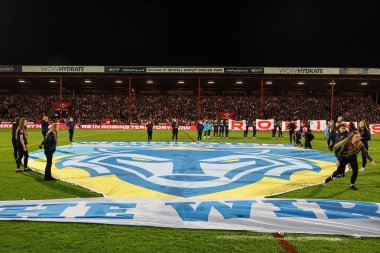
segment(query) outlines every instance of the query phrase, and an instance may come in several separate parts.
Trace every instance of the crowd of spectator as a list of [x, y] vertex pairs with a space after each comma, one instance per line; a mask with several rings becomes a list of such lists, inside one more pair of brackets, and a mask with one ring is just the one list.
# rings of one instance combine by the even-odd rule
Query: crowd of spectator
[[[63, 102], [71, 102], [73, 106], [63, 113], [63, 117], [72, 116], [78, 122], [85, 124], [101, 124], [106, 122], [113, 124], [140, 123], [145, 122], [149, 119], [156, 123], [170, 123], [174, 118], [179, 119], [182, 125], [195, 123], [197, 119], [198, 105], [198, 98], [193, 96], [146, 96], [136, 95], [131, 98], [131, 122], [128, 122], [128, 109], [129, 103], [127, 95], [77, 95], [70, 97], [65, 97]], [[200, 102], [201, 118], [218, 119], [221, 112], [234, 113], [236, 120], [247, 119], [251, 120], [259, 118], [273, 118], [279, 121], [292, 119], [317, 120], [330, 119], [331, 100], [327, 97], [264, 97], [262, 116], [261, 116], [261, 102], [260, 97], [246, 96], [202, 96]], [[51, 118], [61, 118], [61, 113], [55, 110], [53, 104], [58, 100], [58, 96], [42, 95], [0, 95], [0, 122], [9, 122], [17, 116], [26, 117], [29, 122], [40, 122], [44, 113]], [[380, 123], [380, 108], [371, 97], [335, 97], [334, 102], [334, 115], [342, 115], [345, 121], [356, 121], [363, 118], [370, 123]]]

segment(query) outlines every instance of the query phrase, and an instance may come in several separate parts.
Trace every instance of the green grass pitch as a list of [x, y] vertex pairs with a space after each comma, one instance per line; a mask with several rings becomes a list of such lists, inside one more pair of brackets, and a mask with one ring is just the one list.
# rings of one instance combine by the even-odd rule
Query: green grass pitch
[[[283, 252], [282, 248], [271, 234], [247, 232], [243, 231], [223, 231], [180, 229], [128, 226], [66, 223], [30, 222], [14, 221], [0, 221], [0, 252], [155, 252]], [[43, 181], [43, 175], [31, 172], [21, 173], [15, 173], [15, 162], [12, 154], [11, 129], [0, 129], [0, 200], [22, 200], [85, 197], [96, 197], [101, 196], [83, 188], [59, 181], [49, 182]], [[315, 198], [357, 200], [375, 202], [380, 203], [380, 136], [373, 135], [368, 150], [377, 163], [375, 167], [368, 164], [365, 172], [360, 172], [356, 185], [360, 191], [352, 191], [348, 189], [350, 175], [344, 179], [335, 181], [325, 186], [315, 186], [277, 196], [281, 198]], [[285, 234], [285, 239], [296, 248], [297, 252], [379, 252], [380, 246], [380, 238], [356, 238], [345, 236], [313, 235], [298, 234]], [[79, 130], [74, 132], [74, 141], [143, 141], [147, 140], [146, 132], [138, 130]], [[206, 141], [250, 142], [271, 143], [289, 143], [288, 135], [285, 131], [283, 140], [272, 140], [269, 132], [259, 132], [256, 139], [249, 138], [244, 140], [242, 132], [230, 132], [230, 139], [207, 139]], [[35, 151], [42, 140], [41, 130], [37, 129], [29, 129], [29, 152]], [[312, 143], [314, 149], [328, 152], [326, 142], [322, 133], [315, 133], [315, 138]], [[171, 131], [153, 131], [153, 141], [171, 141]], [[196, 131], [179, 131], [179, 141], [195, 141], [197, 137]], [[69, 145], [67, 130], [60, 130], [58, 145]], [[361, 158], [359, 154], [359, 167], [361, 164]]]

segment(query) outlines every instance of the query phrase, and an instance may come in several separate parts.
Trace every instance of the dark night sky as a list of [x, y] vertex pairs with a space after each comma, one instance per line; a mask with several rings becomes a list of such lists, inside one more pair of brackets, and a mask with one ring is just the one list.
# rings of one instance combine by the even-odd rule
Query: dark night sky
[[182, 0], [170, 1], [110, 1], [97, 2], [93, 1], [23, 0], [0, 0], [0, 65], [111, 65], [176, 66], [185, 65], [222, 66], [314, 66], [337, 67], [380, 67], [380, 20], [379, 9], [375, 1], [310, 1], [306, 0], [282, 1], [211, 1], [186, 1]]

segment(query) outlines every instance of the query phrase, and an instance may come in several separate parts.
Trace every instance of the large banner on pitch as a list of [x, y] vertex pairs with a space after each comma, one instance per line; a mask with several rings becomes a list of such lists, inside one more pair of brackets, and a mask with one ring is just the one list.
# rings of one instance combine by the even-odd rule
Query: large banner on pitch
[[169, 198], [161, 199], [121, 198], [115, 199], [101, 198], [77, 199], [44, 200], [26, 201], [6, 201], [0, 202], [0, 220], [46, 221], [65, 222], [76, 222], [165, 227], [180, 228], [240, 230], [262, 232], [308, 233], [317, 234], [336, 234], [354, 236], [380, 237], [380, 222], [379, 203], [339, 200], [307, 199], [273, 199], [251, 198], [211, 199], [190, 198], [186, 199], [173, 199]]
[[[121, 197], [176, 198], [180, 197], [219, 198], [261, 197], [274, 195], [317, 184], [321, 184], [335, 169], [335, 158], [330, 154], [315, 150], [300, 149], [291, 145], [277, 144], [235, 143], [227, 143], [143, 142], [76, 142], [71, 145], [58, 147], [53, 160], [52, 174], [56, 178], [89, 188], [110, 197]], [[43, 149], [30, 153], [29, 166], [35, 170], [44, 173], [46, 160]]]

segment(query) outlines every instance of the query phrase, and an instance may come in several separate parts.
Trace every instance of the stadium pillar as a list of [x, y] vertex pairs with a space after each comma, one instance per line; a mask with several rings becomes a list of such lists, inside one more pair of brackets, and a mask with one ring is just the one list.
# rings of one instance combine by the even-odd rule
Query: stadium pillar
[[332, 79], [331, 84], [331, 105], [330, 116], [330, 120], [333, 120], [333, 115], [334, 99], [334, 83], [335, 85], [334, 79]]
[[201, 115], [201, 89], [200, 91], [201, 87], [201, 79], [202, 78], [198, 77], [198, 99], [197, 114], [198, 120], [200, 119]]
[[263, 118], [263, 114], [264, 98], [264, 80], [262, 76], [261, 80], [260, 84], [261, 84], [260, 101], [261, 101], [260, 106], [260, 118]]
[[62, 76], [60, 76], [60, 88], [59, 92], [60, 108], [60, 122], [62, 119], [62, 105], [63, 101], [62, 94]]
[[129, 77], [129, 81], [128, 96], [128, 121], [130, 125], [131, 123], [131, 107], [132, 91], [132, 80], [130, 75]]

